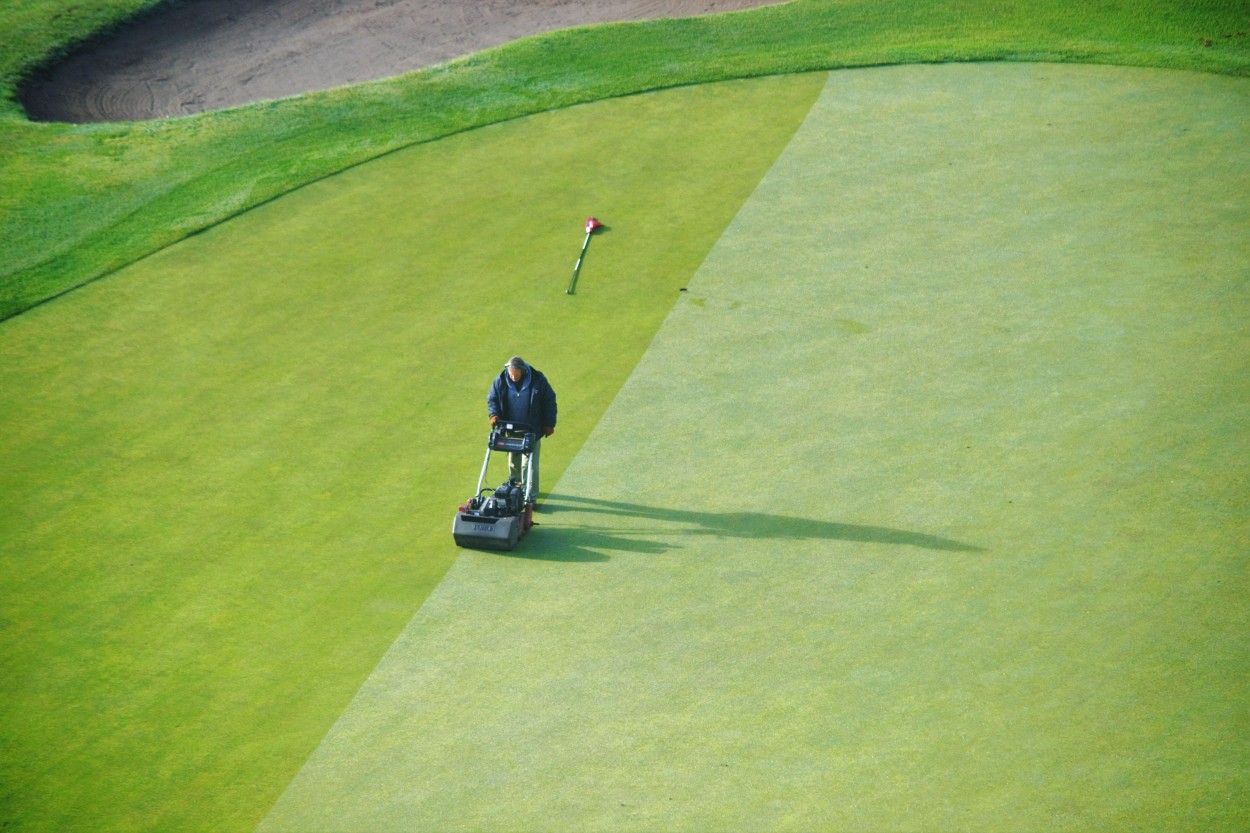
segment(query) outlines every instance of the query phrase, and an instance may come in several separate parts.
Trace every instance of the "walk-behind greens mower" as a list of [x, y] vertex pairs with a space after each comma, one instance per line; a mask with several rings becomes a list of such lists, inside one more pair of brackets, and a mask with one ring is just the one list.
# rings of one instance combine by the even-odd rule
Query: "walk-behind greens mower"
[[[491, 429], [487, 449], [475, 495], [459, 507], [453, 526], [453, 535], [456, 545], [461, 547], [510, 551], [534, 524], [532, 519], [534, 506], [532, 456], [537, 437], [531, 426], [521, 423], [501, 423]], [[495, 489], [483, 488], [492, 452], [523, 454], [525, 461], [526, 483], [522, 485], [511, 478]]]

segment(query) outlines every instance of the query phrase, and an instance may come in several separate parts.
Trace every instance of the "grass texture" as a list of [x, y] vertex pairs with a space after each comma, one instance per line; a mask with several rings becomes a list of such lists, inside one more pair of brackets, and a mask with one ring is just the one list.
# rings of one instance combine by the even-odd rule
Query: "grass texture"
[[538, 533], [513, 556], [465, 553], [407, 628], [260, 828], [262, 832], [319, 830], [1244, 830], [1250, 818], [1245, 689], [1247, 461], [1250, 457], [1250, 341], [1246, 333], [1250, 116], [1244, 82], [1138, 70], [1002, 65], [990, 67], [912, 67], [834, 73], [808, 120], [712, 251], [629, 380], [557, 485]]
[[589, 27], [539, 36], [399, 78], [188, 118], [132, 124], [78, 126], [28, 123], [14, 101], [19, 80], [67, 44], [151, 4], [140, 0], [23, 0], [0, 9], [0, 37], [7, 44], [0, 70], [0, 208], [7, 220], [0, 229], [0, 319], [101, 276], [160, 248], [301, 185], [401, 147], [532, 113], [636, 92], [735, 78], [856, 66], [948, 61], [1068, 61], [1166, 67], [1239, 75], [1250, 75], [1250, 14], [1240, 0], [1173, 3], [1166, 0], [1076, 4], [1064, 1], [992, 4], [977, 0], [805, 0], [729, 15]]
[[[473, 490], [483, 451], [487, 384], [510, 354], [520, 351], [551, 376], [561, 400], [560, 431], [544, 445], [544, 471], [552, 484], [638, 360], [684, 284], [800, 123], [824, 82], [820, 75], [714, 85], [563, 110], [405, 151], [313, 186], [153, 256], [115, 277], [7, 322], [0, 334], [0, 517], [0, 594], [5, 632], [0, 705], [0, 828], [24, 830], [251, 830], [457, 554], [449, 533], [453, 511]], [[587, 252], [576, 297], [564, 294], [590, 212], [606, 222]]]
[[[5, 647], [0, 659], [0, 824], [19, 829], [252, 829], [451, 561], [447, 514], [477, 473], [480, 384], [511, 351], [526, 352], [559, 383], [563, 423], [544, 460], [550, 486], [616, 394], [676, 296], [817, 94], [813, 77], [699, 88], [510, 120], [595, 99], [734, 76], [913, 61], [1048, 60], [1135, 64], [1247, 75], [1243, 3], [1043, 4], [800, 2], [723, 18], [609, 26], [543, 36], [403, 78], [184, 119], [129, 125], [30, 125], [13, 104], [14, 84], [46, 55], [146, 4], [18, 0], [1, 8], [0, 214], [0, 317], [30, 310], [1, 324], [0, 594]], [[939, 199], [1020, 144], [1003, 133], [945, 180], [907, 154], [924, 148], [857, 138], [862, 150], [819, 210], [799, 200], [772, 218], [799, 254], [837, 197], [858, 208], [840, 255], [860, 236], [895, 277], [922, 266], [945, 277], [908, 307], [919, 278], [840, 297], [821, 330], [804, 323], [823, 301], [779, 242], [747, 252], [741, 276], [720, 292], [710, 264], [678, 316], [703, 314], [724, 340], [660, 351], [680, 398], [651, 402], [637, 436], [659, 434], [645, 456], [599, 441], [560, 484], [564, 496], [518, 566], [631, 569], [630, 557], [673, 555], [676, 541], [719, 545], [688, 552], [751, 587], [687, 613], [696, 624], [787, 611], [771, 602], [798, 591], [793, 635], [808, 652], [829, 632], [853, 647], [842, 678], [784, 686], [752, 723], [745, 705], [761, 671], [805, 679], [806, 660], [782, 649], [772, 665], [735, 647], [775, 648], [752, 623], [702, 647], [733, 690], [695, 688], [690, 715], [735, 703], [712, 741], [759, 751], [739, 759], [765, 775], [778, 754], [791, 778], [773, 826], [802, 826], [798, 788], [826, 784], [846, 799], [831, 821], [890, 817], [864, 784], [922, 788], [928, 819], [1021, 807], [1062, 827], [1117, 818], [1110, 806], [1037, 807], [974, 762], [928, 775], [878, 751], [930, 761], [943, 730], [952, 750], [985, 740], [1003, 775], [1030, 776], [1065, 799], [1114, 785], [1132, 820], [1170, 765], [1177, 784], [1159, 791], [1161, 819], [1243, 828], [1244, 760], [1245, 725], [1227, 694], [1247, 667], [1230, 634], [1244, 633], [1244, 581], [1227, 542], [1245, 542], [1244, 336], [1228, 324], [1246, 301], [1228, 263], [1245, 263], [1245, 166], [1218, 148], [1245, 147], [1242, 84], [1182, 75], [1106, 95], [1137, 103], [1134, 119], [1102, 124], [1096, 163], [1072, 157], [1095, 126], [1029, 121], [1033, 169], [1097, 173], [1086, 192], [1057, 174], [1035, 187], [1022, 180], [960, 214]], [[722, 412], [670, 425], [666, 408], [708, 398], [680, 383], [742, 349], [756, 361], [776, 347], [761, 432]], [[637, 636], [627, 664], [663, 629], [652, 600], [672, 588], [648, 574], [600, 601], [601, 621], [568, 616], [587, 651]], [[802, 393], [836, 340], [881, 351], [835, 353], [858, 392], [826, 467], [809, 470], [829, 403]], [[987, 246], [1004, 274], [1085, 241], [1073, 257], [1014, 282], [953, 286], [960, 240]], [[838, 716], [850, 737], [822, 781], [777, 751], [788, 736], [808, 752]], [[562, 792], [530, 792], [516, 818], [628, 820]], [[578, 706], [576, 677], [548, 676], [529, 627], [510, 654], [545, 682], [517, 690]], [[790, 569], [769, 580], [758, 549], [815, 546], [812, 586], [796, 591]], [[824, 724], [784, 726], [785, 694], [847, 696]], [[586, 213], [610, 223], [593, 241], [576, 300], [562, 296]], [[792, 278], [799, 297], [751, 330], [752, 295]], [[463, 738], [492, 753], [541, 726], [499, 720], [500, 736], [466, 723]], [[610, 755], [636, 739], [688, 736], [623, 732], [606, 712], [586, 711]], [[724, 477], [750, 504], [682, 504], [694, 487]], [[550, 774], [575, 775], [568, 729], [554, 711]], [[849, 601], [844, 632], [817, 600], [887, 570]], [[695, 784], [678, 819], [696, 826], [724, 811]], [[931, 447], [939, 427], [970, 436], [990, 424], [987, 446]], [[654, 818], [669, 810], [643, 780], [619, 788]], [[991, 471], [1009, 507], [1028, 506], [1023, 520], [981, 504]], [[696, 636], [693, 646], [650, 643], [695, 676]], [[748, 810], [761, 800], [741, 777], [718, 787]], [[927, 712], [902, 683], [926, 683], [945, 699]], [[1114, 382], [1123, 358], [1148, 393], [1135, 398]], [[1078, 397], [1059, 409], [1037, 396], [1042, 379]], [[842, 491], [825, 513], [796, 508], [823, 497], [824, 474]], [[157, 252], [156, 256], [46, 306], [29, 307]], [[993, 205], [1055, 205], [1010, 224]], [[1064, 672], [1089, 689], [1036, 695]], [[506, 774], [490, 773], [477, 794], [509, 796]], [[1032, 738], [1033, 770], [1000, 746]], [[1128, 183], [1132, 194], [1104, 211], [1089, 202]], [[1109, 270], [1124, 295], [1083, 293]], [[934, 368], [956, 378], [898, 393]], [[828, 563], [827, 547], [861, 547], [850, 563]], [[943, 405], [899, 421], [924, 392]], [[1075, 726], [1107, 725], [1082, 753]], [[677, 440], [723, 424], [704, 449]], [[620, 671], [620, 704], [645, 683]], [[445, 792], [428, 798], [422, 813], [461, 802]], [[1174, 114], [1154, 127], [1140, 114], [1153, 106]], [[976, 626], [983, 621], [1008, 628], [996, 644]], [[871, 691], [897, 694], [879, 718]], [[632, 724], [679, 719], [638, 709]], [[495, 805], [483, 801], [464, 822], [491, 818]], [[1033, 542], [1000, 564], [1008, 539]], [[665, 487], [641, 500], [639, 475]], [[675, 565], [673, 589], [700, 577]], [[1133, 348], [1166, 372], [1154, 380]], [[755, 548], [726, 559], [724, 541]], [[977, 577], [1002, 595], [973, 595]], [[785, 332], [816, 332], [810, 348]], [[828, 147], [814, 170], [842, 156]]]

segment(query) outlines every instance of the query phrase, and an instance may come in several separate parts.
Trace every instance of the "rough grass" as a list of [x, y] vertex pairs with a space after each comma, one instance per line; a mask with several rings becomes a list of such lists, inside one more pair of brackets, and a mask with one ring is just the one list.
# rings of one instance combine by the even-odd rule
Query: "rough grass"
[[75, 36], [84, 36], [146, 3], [49, 1], [8, 6], [0, 14], [0, 32], [10, 44], [0, 86], [7, 108], [0, 123], [4, 160], [0, 167], [0, 208], [7, 218], [0, 239], [6, 258], [0, 272], [0, 318], [9, 316], [300, 185], [400, 147], [543, 110], [654, 89], [733, 78], [856, 66], [939, 61], [1042, 60], [1153, 66], [1242, 75], [1250, 71], [1250, 23], [1244, 4], [1235, 2], [1176, 3], [1146, 0], [1125, 4], [1020, 3], [809, 0], [722, 16], [599, 26], [539, 36], [400, 78], [189, 118], [138, 125], [33, 125], [16, 110], [13, 91], [20, 78]]

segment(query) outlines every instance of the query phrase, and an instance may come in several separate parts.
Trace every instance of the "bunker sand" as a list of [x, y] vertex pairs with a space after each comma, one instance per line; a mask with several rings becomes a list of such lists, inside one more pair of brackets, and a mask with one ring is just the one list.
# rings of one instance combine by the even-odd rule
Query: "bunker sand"
[[29, 115], [36, 120], [77, 122], [130, 121], [184, 115], [387, 77], [443, 62], [537, 33], [590, 24], [727, 12], [774, 4], [779, 0], [487, 0], [470, 3], [452, 0], [190, 0], [150, 13], [66, 59], [24, 87], [21, 97]]

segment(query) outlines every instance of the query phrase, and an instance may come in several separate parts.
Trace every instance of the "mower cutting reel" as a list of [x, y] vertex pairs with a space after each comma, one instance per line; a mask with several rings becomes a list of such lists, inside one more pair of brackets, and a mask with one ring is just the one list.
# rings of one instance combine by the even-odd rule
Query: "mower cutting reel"
[[[453, 524], [453, 538], [458, 547], [511, 551], [533, 525], [532, 517], [534, 505], [532, 459], [536, 436], [531, 426], [521, 423], [502, 423], [492, 428], [475, 495], [460, 506]], [[517, 453], [525, 456], [526, 483], [521, 484], [511, 478], [496, 488], [484, 488], [492, 452]]]

